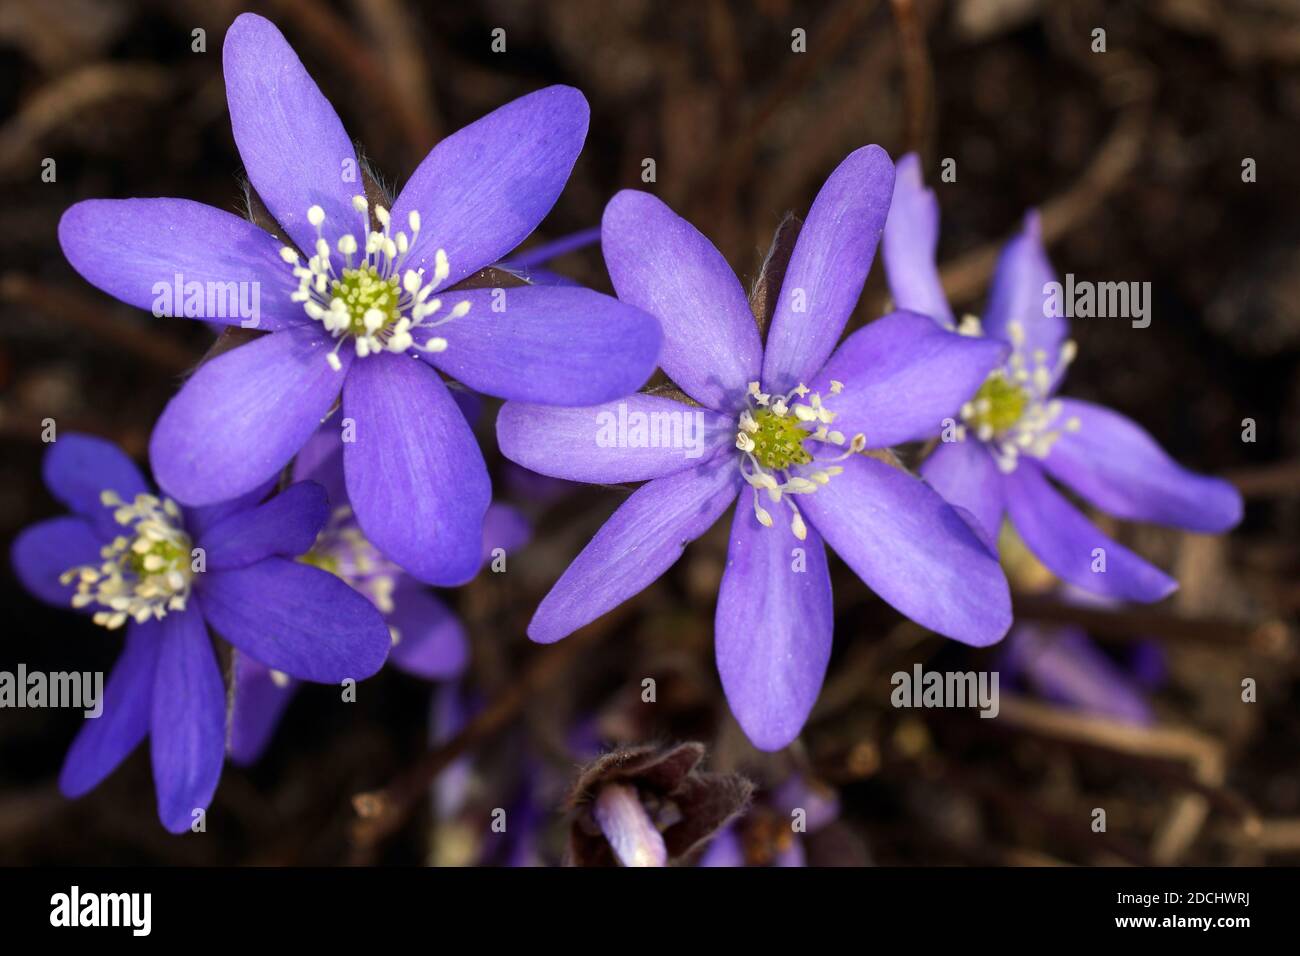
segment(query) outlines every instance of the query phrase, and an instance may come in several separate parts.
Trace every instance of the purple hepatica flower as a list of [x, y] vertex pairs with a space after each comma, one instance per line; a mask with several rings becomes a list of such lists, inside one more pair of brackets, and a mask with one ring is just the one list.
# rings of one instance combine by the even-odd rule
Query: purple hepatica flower
[[125, 649], [107, 682], [102, 717], [88, 720], [69, 750], [60, 778], [60, 788], [72, 798], [94, 788], [149, 734], [160, 820], [172, 833], [189, 830], [197, 810], [209, 804], [220, 776], [226, 733], [226, 694], [208, 629], [276, 669], [302, 679], [330, 683], [368, 677], [379, 669], [389, 651], [389, 632], [374, 607], [333, 576], [291, 559], [309, 548], [328, 514], [323, 489], [311, 482], [298, 483], [262, 503], [269, 486], [230, 502], [187, 510], [154, 495], [131, 460], [110, 442], [88, 436], [67, 434], [50, 448], [43, 469], [48, 489], [74, 513], [40, 523], [23, 531], [13, 545], [12, 563], [26, 588], [48, 603], [93, 612], [95, 622], [112, 629], [128, 625]]
[[[335, 575], [369, 600], [383, 616], [393, 643], [387, 662], [403, 672], [429, 680], [448, 680], [464, 672], [470, 649], [462, 623], [445, 603], [390, 561], [366, 539], [357, 522], [348, 496], [344, 474], [344, 443], [337, 425], [324, 424], [297, 455], [292, 472], [294, 481], [312, 481], [326, 489], [329, 515], [314, 542], [297, 560]], [[239, 654], [235, 665], [235, 688], [229, 744], [230, 758], [242, 765], [252, 764], [261, 756], [298, 685], [292, 677], [245, 654]], [[530, 530], [522, 516], [509, 506], [492, 505], [485, 515], [482, 561], [489, 560], [497, 548], [510, 552], [525, 545]]]
[[166, 408], [152, 435], [151, 454], [159, 484], [183, 504], [204, 505], [242, 495], [282, 470], [339, 399], [358, 436], [345, 453], [346, 480], [360, 526], [381, 551], [419, 580], [437, 584], [462, 584], [478, 569], [482, 523], [491, 495], [484, 459], [435, 367], [480, 392], [520, 400], [581, 405], [602, 402], [639, 386], [653, 370], [660, 337], [655, 321], [634, 308], [582, 288], [534, 287], [448, 291], [450, 286], [503, 257], [533, 230], [558, 198], [585, 137], [589, 112], [581, 92], [553, 86], [511, 102], [437, 144], [413, 174], [390, 211], [368, 202], [360, 193], [357, 154], [340, 121], [280, 32], [264, 18], [243, 13], [226, 33], [224, 68], [234, 136], [253, 188], [296, 249], [247, 221], [213, 208], [181, 199], [90, 200], [71, 207], [59, 225], [60, 242], [69, 261], [92, 284], [130, 304], [169, 314], [239, 323], [244, 316], [228, 316], [231, 290], [252, 290], [256, 327], [271, 333], [204, 364]]
[[597, 408], [562, 409], [508, 402], [497, 419], [503, 454], [530, 469], [569, 480], [598, 483], [649, 480], [621, 506], [543, 600], [527, 632], [534, 641], [552, 643], [610, 610], [654, 581], [739, 498], [716, 616], [716, 658], [727, 699], [750, 740], [764, 750], [780, 749], [797, 736], [818, 694], [830, 655], [833, 614], [824, 540], [887, 602], [929, 628], [973, 645], [998, 641], [1010, 625], [1009, 589], [996, 561], [964, 520], [922, 481], [863, 452], [918, 438], [958, 407], [1005, 354], [1005, 347], [944, 332], [924, 317], [899, 313], [876, 320], [834, 348], [859, 296], [881, 232], [893, 181], [893, 166], [881, 148], [870, 145], [848, 156], [824, 184], [797, 239], [764, 347], [740, 282], [711, 242], [656, 198], [633, 190], [617, 194], [604, 211], [602, 242], [608, 270], [620, 298], [657, 316], [666, 332], [661, 367], [698, 406], [638, 393]]
[[[1240, 522], [1242, 497], [1228, 482], [1191, 473], [1170, 459], [1147, 432], [1125, 417], [1094, 403], [1055, 397], [1075, 350], [1065, 317], [1056, 314], [1049, 285], [1057, 281], [1043, 247], [1038, 216], [1030, 212], [1021, 233], [1007, 244], [1000, 257], [984, 319], [967, 317], [956, 326], [965, 334], [1009, 343], [1013, 349], [1005, 366], [994, 371], [962, 408], [961, 417], [922, 468], [922, 475], [949, 501], [964, 508], [994, 540], [1005, 512], [1031, 551], [1060, 579], [1095, 593], [1138, 602], [1159, 601], [1178, 587], [1175, 581], [1099, 531], [1049, 484], [1049, 475], [1098, 508], [1121, 518], [1159, 523], [1201, 532], [1222, 532]], [[883, 258], [896, 307], [930, 316], [945, 329], [956, 325], [935, 265], [939, 210], [933, 193], [924, 188], [918, 158], [912, 154], [901, 160], [885, 234]], [[1094, 571], [1098, 548], [1105, 550], [1105, 574]]]

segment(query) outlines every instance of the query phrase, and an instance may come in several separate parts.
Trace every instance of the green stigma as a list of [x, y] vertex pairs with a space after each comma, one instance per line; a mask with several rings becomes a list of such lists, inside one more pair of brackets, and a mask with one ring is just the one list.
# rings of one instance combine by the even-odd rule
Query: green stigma
[[1026, 389], [1010, 381], [1000, 372], [996, 372], [987, 378], [971, 402], [973, 411], [967, 423], [977, 430], [988, 427], [997, 435], [1020, 421], [1031, 397]]
[[170, 540], [154, 541], [147, 550], [139, 551], [132, 547], [123, 555], [123, 563], [140, 579], [158, 573], [180, 568], [189, 564], [190, 554], [187, 540], [185, 549]]
[[803, 441], [809, 437], [809, 433], [795, 415], [789, 414], [781, 416], [769, 409], [762, 409], [752, 414], [757, 429], [749, 435], [755, 445], [752, 454], [765, 469], [780, 471], [795, 465], [807, 464], [812, 461], [812, 455], [803, 447]]
[[[331, 287], [331, 298], [342, 300], [350, 316], [350, 333], [360, 336], [386, 328], [396, 323], [400, 316], [398, 304], [401, 293], [398, 275], [383, 279], [374, 265], [342, 270], [342, 278], [333, 280]], [[377, 326], [367, 327], [366, 316], [374, 309], [382, 316], [382, 320]]]

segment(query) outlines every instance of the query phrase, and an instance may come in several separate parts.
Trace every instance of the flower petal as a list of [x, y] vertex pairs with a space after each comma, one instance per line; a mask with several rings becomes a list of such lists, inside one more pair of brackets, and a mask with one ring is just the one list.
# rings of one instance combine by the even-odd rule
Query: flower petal
[[392, 211], [395, 230], [407, 230], [410, 212], [419, 212], [423, 227], [407, 258], [407, 267], [432, 273], [436, 250], [445, 250], [451, 272], [443, 288], [502, 258], [526, 238], [549, 212], [562, 191], [586, 137], [590, 110], [580, 90], [557, 84], [513, 100], [436, 144], [398, 195]]
[[926, 315], [946, 328], [954, 328], [954, 316], [943, 289], [936, 261], [940, 217], [938, 203], [933, 191], [925, 188], [919, 157], [911, 152], [897, 162], [894, 190], [882, 241], [882, 256], [895, 309]]
[[1068, 334], [1068, 321], [1062, 316], [1055, 315], [1047, 285], [1056, 282], [1056, 276], [1048, 259], [1042, 241], [1040, 217], [1036, 211], [1032, 211], [1026, 215], [1021, 233], [1005, 244], [997, 264], [983, 324], [984, 334], [1008, 342], [1013, 342], [1010, 326], [1014, 322], [1019, 324], [1024, 336], [1021, 353], [1032, 356], [1038, 350], [1043, 350], [1049, 369], [1057, 366], [1061, 346]]
[[617, 483], [657, 478], [687, 470], [734, 442], [736, 426], [734, 420], [702, 407], [693, 407], [666, 397], [634, 393], [617, 401], [589, 408], [561, 408], [509, 402], [502, 407], [497, 420], [497, 439], [504, 456], [536, 472], [565, 479], [593, 483]]
[[[996, 340], [961, 335], [941, 329], [932, 319], [914, 313], [896, 312], [877, 319], [848, 337], [810, 384], [836, 416], [834, 427], [848, 436], [863, 432], [869, 448], [881, 448], [904, 442], [929, 438], [942, 432], [944, 419], [953, 417], [976, 392], [990, 372], [1005, 360], [1008, 348]], [[843, 382], [843, 391], [836, 396], [831, 394], [831, 381]]]
[[1140, 725], [1150, 725], [1155, 719], [1150, 707], [1130, 676], [1090, 642], [1082, 628], [1073, 625], [1055, 628], [1042, 628], [1020, 625], [1013, 629], [1004, 646], [1005, 654], [1002, 664], [1003, 679], [1022, 674], [1027, 683], [1045, 697], [1082, 712]]
[[195, 539], [201, 538], [208, 529], [229, 516], [252, 509], [265, 500], [277, 488], [281, 475], [278, 473], [242, 495], [206, 506], [188, 507], [183, 509], [185, 527]]
[[202, 366], [165, 408], [151, 435], [150, 456], [155, 475], [163, 489], [186, 505], [209, 505], [244, 494], [279, 473], [312, 434], [335, 401], [352, 357], [352, 349], [339, 352], [344, 368], [336, 373], [325, 359], [330, 347], [317, 329], [305, 327], [264, 336], [221, 355]]
[[872, 458], [853, 456], [844, 463], [845, 471], [815, 493], [801, 497], [799, 503], [827, 542], [880, 597], [911, 619], [936, 632], [974, 646], [990, 645], [1004, 636], [1011, 623], [1009, 588], [1001, 569], [973, 529], [925, 483], [906, 472]]
[[259, 506], [230, 516], [207, 529], [197, 543], [206, 550], [206, 568], [211, 572], [248, 566], [272, 555], [295, 557], [309, 551], [329, 516], [329, 506], [324, 488], [314, 482], [306, 481], [294, 484]]
[[607, 203], [602, 220], [602, 248], [610, 277], [620, 299], [652, 314], [663, 326], [663, 342], [659, 362], [665, 373], [689, 395], [710, 408], [730, 411], [740, 406], [749, 381], [758, 381], [763, 353], [757, 327], [740, 282], [715, 245], [655, 196], [634, 190], [622, 190]]
[[599, 617], [644, 589], [675, 563], [688, 543], [706, 532], [736, 497], [741, 476], [733, 458], [722, 456], [693, 469], [648, 482], [631, 495], [608, 520], [568, 568], [540, 604], [528, 628], [528, 637], [540, 643], [553, 643]]
[[97, 786], [135, 749], [148, 733], [162, 627], [156, 620], [141, 624], [129, 623], [123, 652], [114, 666], [103, 692], [101, 716], [86, 719], [66, 755], [59, 779], [59, 790], [70, 799], [81, 796]]
[[132, 200], [87, 200], [66, 210], [58, 226], [59, 241], [70, 264], [92, 285], [124, 302], [159, 316], [182, 317], [271, 332], [309, 321], [301, 304], [290, 300], [299, 283], [278, 253], [283, 244], [258, 227], [230, 213], [191, 200], [166, 198]]
[[102, 504], [101, 495], [104, 490], [114, 491], [125, 501], [130, 502], [136, 495], [151, 492], [150, 487], [131, 458], [115, 444], [105, 439], [80, 433], [70, 433], [54, 442], [46, 453], [43, 462], [43, 479], [51, 494], [76, 514], [86, 518], [98, 534], [106, 538], [116, 535], [120, 529], [113, 517], [113, 509]]
[[386, 658], [392, 641], [386, 625], [370, 601], [332, 574], [305, 564], [275, 556], [243, 569], [208, 572], [198, 580], [203, 611], [213, 629], [232, 644], [265, 665], [299, 679], [324, 683], [338, 683], [346, 679], [361, 680], [377, 672]]
[[295, 457], [291, 473], [293, 482], [311, 480], [325, 488], [330, 508], [334, 509], [350, 504], [346, 491], [343, 460], [344, 444], [342, 440], [341, 421], [330, 420], [321, 426], [312, 436]]
[[386, 616], [389, 625], [398, 631], [398, 641], [393, 645], [389, 660], [391, 664], [406, 673], [432, 680], [445, 680], [459, 675], [465, 668], [469, 654], [468, 640], [460, 620], [443, 602], [423, 588], [408, 581], [397, 588], [393, 596], [394, 610]]
[[344, 387], [343, 413], [356, 422], [355, 442], [345, 443], [344, 461], [347, 489], [358, 521], [366, 537], [391, 560], [422, 581], [435, 584], [460, 584], [475, 576], [481, 562], [482, 525], [492, 492], [485, 464], [471, 430], [445, 385], [432, 369], [404, 355], [387, 354], [367, 357], [355, 366]]
[[494, 551], [499, 548], [508, 553], [524, 548], [532, 537], [532, 528], [526, 517], [515, 508], [509, 505], [493, 503], [487, 510], [484, 521], [482, 555], [485, 563], [492, 559]]
[[1216, 533], [1226, 531], [1241, 521], [1243, 504], [1240, 493], [1228, 482], [1190, 472], [1171, 459], [1146, 431], [1129, 419], [1105, 407], [1078, 400], [1062, 399], [1061, 421], [1079, 419], [1079, 430], [1064, 430], [1042, 465], [1047, 472], [1097, 507], [1118, 517], [1173, 526], [1199, 532]]
[[940, 442], [921, 467], [920, 474], [948, 503], [970, 515], [977, 522], [986, 540], [996, 549], [1004, 508], [1001, 472], [982, 442], [974, 440]]
[[[1053, 489], [1037, 465], [1022, 461], [1013, 473], [1004, 478], [1005, 499], [1009, 517], [1028, 548], [1056, 577], [1092, 593], [1139, 602], [1154, 602], [1162, 599], [1177, 589], [1177, 582], [1129, 550], [1106, 536]], [[1091, 570], [1104, 554], [1104, 570]]]
[[160, 621], [161, 631], [150, 722], [151, 753], [160, 822], [172, 833], [188, 832], [196, 819], [195, 811], [208, 808], [219, 779], [224, 758], [225, 732], [225, 687], [200, 609], [193, 608], [181, 613], [170, 613]]
[[872, 144], [850, 153], [824, 182], [801, 229], [786, 272], [767, 338], [762, 380], [766, 391], [783, 393], [814, 376], [830, 356], [858, 300], [885, 225], [893, 193], [894, 167], [884, 149]]
[[68, 609], [76, 589], [75, 583], [66, 585], [59, 582], [59, 576], [72, 568], [87, 564], [97, 567], [102, 563], [101, 551], [104, 541], [83, 518], [62, 516], [37, 523], [22, 530], [12, 545], [11, 562], [16, 575], [27, 590], [41, 600], [53, 606]]
[[232, 761], [245, 767], [256, 762], [265, 750], [288, 704], [297, 690], [298, 682], [283, 676], [278, 682], [271, 670], [245, 653], [236, 652], [234, 656], [234, 686], [227, 751]]
[[360, 231], [363, 219], [351, 206], [352, 196], [364, 192], [354, 147], [338, 116], [279, 30], [268, 19], [246, 12], [237, 17], [226, 34], [223, 51], [223, 68], [233, 135], [249, 179], [269, 211], [304, 253], [313, 254], [317, 233], [306, 217], [310, 206], [319, 205], [324, 211], [323, 235], [333, 249], [340, 235]]
[[831, 652], [833, 625], [831, 585], [824, 546], [816, 531], [809, 529], [806, 541], [797, 540], [784, 520], [767, 529], [759, 523], [743, 495], [734, 514], [726, 567], [719, 592], [715, 623], [716, 662], [729, 706], [751, 742], [760, 750], [775, 752], [797, 738], [820, 692]]
[[477, 289], [447, 293], [446, 304], [470, 302], [469, 313], [419, 336], [421, 340], [436, 334], [448, 342], [447, 350], [437, 353], [419, 352], [419, 356], [476, 391], [503, 398], [554, 405], [591, 405], [634, 392], [655, 372], [661, 339], [658, 322], [645, 312], [610, 297], [580, 287], [523, 287], [504, 289]]

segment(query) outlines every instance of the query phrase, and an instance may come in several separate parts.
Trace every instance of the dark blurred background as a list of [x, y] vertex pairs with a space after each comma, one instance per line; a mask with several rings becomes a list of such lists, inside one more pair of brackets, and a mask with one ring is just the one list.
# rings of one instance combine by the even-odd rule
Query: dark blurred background
[[[0, 710], [0, 863], [210, 863], [487, 862], [486, 813], [529, 792], [542, 813], [539, 858], [554, 863], [562, 854], [562, 788], [534, 784], [573, 776], [575, 727], [609, 743], [701, 739], [711, 764], [773, 787], [792, 773], [839, 791], [842, 812], [816, 863], [1300, 863], [1300, 693], [1294, 635], [1300, 599], [1300, 163], [1300, 4], [1291, 0], [963, 0], [959, 2], [554, 0], [339, 0], [2, 0], [0, 21], [0, 540], [60, 510], [40, 483], [40, 420], [112, 438], [142, 460], [154, 418], [213, 340], [203, 324], [154, 319], [91, 289], [62, 259], [55, 226], [69, 204], [88, 197], [181, 196], [236, 210], [242, 170], [231, 136], [221, 70], [221, 39], [236, 14], [251, 9], [275, 19], [386, 183], [400, 183], [439, 138], [512, 98], [553, 82], [579, 86], [592, 106], [590, 134], [567, 189], [530, 245], [598, 224], [604, 202], [620, 187], [648, 188], [705, 231], [748, 283], [785, 212], [804, 214], [822, 180], [848, 151], [874, 141], [896, 156], [916, 148], [942, 205], [944, 279], [958, 308], [979, 310], [998, 247], [1030, 206], [1041, 208], [1054, 266], [1081, 279], [1151, 281], [1155, 301], [1150, 329], [1114, 320], [1075, 321], [1080, 353], [1066, 390], [1128, 413], [1186, 466], [1235, 479], [1248, 499], [1245, 523], [1221, 539], [1101, 523], [1178, 577], [1183, 589], [1159, 608], [1074, 611], [1047, 592], [1043, 573], [1013, 547], [1007, 558], [1025, 620], [1081, 622], [1117, 666], [1139, 641], [1156, 646], [1165, 675], [1149, 695], [1153, 727], [1121, 726], [1026, 695], [997, 721], [954, 712], [891, 709], [889, 674], [903, 667], [994, 667], [999, 649], [975, 653], [905, 623], [836, 564], [836, 650], [822, 697], [802, 740], [783, 755], [758, 756], [726, 713], [712, 660], [712, 613], [730, 522], [720, 522], [663, 580], [567, 650], [531, 647], [523, 631], [536, 602], [626, 491], [558, 488], [506, 469], [494, 451], [490, 405], [480, 425], [498, 493], [534, 520], [534, 541], [509, 567], [448, 596], [470, 626], [475, 660], [462, 690], [492, 718], [463, 740], [471, 786], [458, 820], [432, 820], [428, 800], [413, 800], [380, 836], [358, 825], [352, 797], [399, 780], [422, 784], [419, 761], [428, 750], [429, 686], [390, 672], [362, 685], [358, 703], [342, 708], [329, 687], [300, 693], [268, 754], [253, 771], [227, 767], [203, 835], [170, 838], [157, 823], [146, 747], [89, 797], [66, 802], [53, 783], [81, 716], [68, 710]], [[26, 596], [5, 558], [0, 669], [109, 669], [121, 638]], [[563, 257], [557, 269], [607, 291], [597, 248]], [[886, 300], [877, 264], [856, 321], [880, 315]], [[746, 851], [762, 862], [781, 838], [749, 827]], [[657, 678], [658, 704], [639, 704], [642, 677]], [[938, 183], [939, 161], [957, 159], [957, 182]], [[1091, 808], [1108, 808], [1108, 832], [1091, 832]], [[1259, 681], [1258, 703], [1241, 703], [1242, 678]], [[657, 182], [640, 182], [645, 157], [656, 159]], [[792, 52], [792, 30], [806, 30], [806, 53]], [[493, 53], [491, 30], [505, 29], [506, 52]], [[45, 157], [57, 161], [56, 182], [40, 179]], [[1257, 182], [1242, 182], [1243, 159], [1255, 159]], [[1092, 52], [1095, 28], [1106, 30], [1106, 53]], [[1245, 418], [1257, 422], [1257, 441], [1242, 442]], [[206, 30], [206, 52], [192, 51], [194, 29]]]

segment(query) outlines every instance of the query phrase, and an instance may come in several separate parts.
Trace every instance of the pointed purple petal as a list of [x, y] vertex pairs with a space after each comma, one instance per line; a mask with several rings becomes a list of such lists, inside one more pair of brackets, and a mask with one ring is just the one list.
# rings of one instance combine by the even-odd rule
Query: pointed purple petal
[[406, 673], [432, 680], [446, 680], [458, 675], [465, 669], [469, 653], [468, 641], [462, 623], [443, 602], [422, 587], [409, 582], [397, 588], [393, 596], [394, 610], [386, 616], [388, 624], [398, 632], [398, 640], [393, 646], [389, 659], [391, 664]]
[[1021, 233], [1006, 244], [997, 263], [983, 324], [984, 335], [1012, 343], [1011, 323], [1019, 323], [1023, 336], [1022, 354], [1031, 356], [1038, 350], [1043, 350], [1049, 368], [1056, 368], [1061, 346], [1068, 334], [1068, 321], [1062, 316], [1056, 315], [1046, 285], [1057, 280], [1043, 245], [1039, 215], [1032, 211], [1026, 215]]
[[325, 358], [331, 347], [317, 328], [302, 328], [264, 336], [223, 354], [202, 366], [167, 405], [155, 426], [150, 443], [150, 456], [156, 478], [163, 489], [185, 505], [208, 505], [242, 495], [279, 473], [309, 438], [333, 404], [344, 381], [352, 356], [352, 349], [341, 349], [342, 371], [333, 371]]
[[265, 665], [292, 677], [324, 683], [338, 683], [346, 679], [362, 680], [379, 670], [387, 656], [392, 641], [382, 617], [368, 600], [332, 574], [299, 562], [273, 557], [239, 570], [209, 572], [198, 579], [204, 614], [215, 631], [235, 646]]
[[151, 621], [144, 624], [129, 623], [123, 652], [116, 663], [104, 689], [101, 716], [86, 720], [67, 753], [59, 778], [59, 789], [66, 797], [75, 798], [91, 790], [110, 774], [139, 744], [148, 733], [162, 627], [159, 622]]
[[[1159, 601], [1177, 589], [1177, 582], [1101, 532], [1052, 487], [1037, 465], [1023, 460], [1014, 472], [1004, 478], [1005, 499], [1009, 517], [1028, 548], [1058, 578], [1092, 593], [1139, 602]], [[1094, 563], [1098, 564], [1104, 551], [1105, 571], [1092, 571]]]
[[208, 808], [219, 779], [224, 756], [225, 734], [225, 688], [200, 609], [192, 608], [182, 613], [169, 613], [162, 621], [150, 724], [151, 753], [160, 822], [172, 833], [188, 832], [196, 819], [194, 811]]
[[206, 550], [206, 570], [219, 571], [248, 566], [272, 555], [295, 557], [309, 551], [329, 515], [329, 508], [324, 487], [308, 481], [294, 484], [265, 503], [252, 509], [230, 516], [208, 529], [197, 543]]
[[363, 220], [350, 204], [353, 196], [364, 192], [355, 149], [337, 115], [279, 30], [263, 17], [245, 12], [235, 19], [226, 34], [223, 51], [223, 67], [233, 135], [249, 179], [270, 212], [303, 252], [313, 255], [317, 232], [307, 219], [308, 208], [318, 204], [324, 211], [323, 235], [333, 249], [339, 235], [361, 231]]
[[[933, 437], [942, 431], [944, 419], [957, 415], [963, 403], [973, 396], [990, 372], [1003, 362], [1009, 349], [996, 340], [959, 335], [942, 329], [929, 318], [914, 313], [896, 312], [877, 319], [848, 337], [810, 384], [836, 416], [834, 427], [849, 437], [864, 432], [870, 449]], [[831, 381], [843, 382], [843, 391], [835, 396], [831, 392]]]
[[429, 153], [405, 184], [392, 209], [394, 230], [407, 230], [410, 211], [420, 213], [422, 230], [409, 255], [406, 267], [433, 272], [434, 255], [439, 248], [445, 250], [451, 271], [445, 287], [502, 258], [527, 237], [551, 209], [563, 189], [585, 139], [590, 111], [580, 90], [557, 84], [513, 100], [441, 141]]
[[814, 376], [830, 356], [858, 300], [885, 225], [893, 192], [894, 168], [886, 152], [872, 144], [850, 153], [830, 175], [818, 194], [801, 229], [783, 283], [767, 339], [762, 379], [766, 391], [783, 393]]
[[728, 411], [741, 405], [748, 382], [758, 380], [763, 351], [755, 322], [739, 280], [716, 247], [693, 226], [653, 195], [625, 189], [608, 202], [602, 220], [602, 248], [610, 277], [620, 299], [650, 313], [662, 324], [663, 342], [659, 362], [665, 373], [686, 393], [708, 407]]
[[948, 329], [954, 327], [954, 318], [942, 286], [936, 260], [936, 252], [939, 233], [939, 207], [934, 192], [925, 188], [919, 157], [910, 152], [897, 162], [893, 196], [882, 239], [882, 256], [895, 309], [924, 314]]
[[475, 576], [480, 565], [484, 515], [492, 495], [484, 460], [471, 430], [443, 382], [432, 369], [404, 355], [384, 354], [358, 361], [344, 386], [343, 413], [356, 422], [355, 441], [345, 444], [344, 460], [347, 489], [358, 521], [366, 537], [391, 560], [422, 581], [435, 584], [460, 584]]
[[447, 292], [444, 308], [467, 300], [471, 305], [469, 313], [418, 337], [417, 344], [434, 334], [448, 341], [447, 350], [437, 353], [419, 352], [419, 356], [477, 392], [509, 399], [556, 405], [591, 405], [634, 392], [651, 376], [656, 368], [661, 338], [658, 322], [644, 311], [585, 288], [544, 286]]
[[265, 750], [287, 706], [297, 689], [297, 682], [289, 678], [281, 678], [279, 682], [272, 676], [272, 671], [246, 654], [235, 651], [233, 705], [231, 710], [229, 739], [227, 749], [231, 760], [237, 764], [247, 766], [256, 762]]
[[113, 509], [102, 504], [101, 493], [106, 490], [114, 491], [128, 503], [138, 494], [149, 493], [151, 489], [135, 464], [118, 446], [107, 440], [90, 435], [71, 433], [54, 442], [46, 453], [43, 462], [43, 479], [51, 494], [76, 514], [86, 517], [98, 534], [107, 537], [117, 534], [120, 529], [113, 517]]
[[1243, 508], [1241, 495], [1229, 482], [1189, 472], [1171, 459], [1146, 431], [1129, 419], [1105, 407], [1077, 400], [1063, 399], [1060, 421], [1079, 420], [1079, 430], [1065, 430], [1054, 444], [1043, 466], [1047, 472], [1098, 508], [1121, 518], [1174, 526], [1197, 532], [1215, 533], [1226, 531], [1240, 522]]
[[69, 262], [90, 284], [128, 304], [161, 316], [193, 318], [227, 325], [273, 331], [309, 321], [301, 304], [289, 300], [299, 283], [279, 254], [282, 244], [257, 226], [222, 210], [186, 199], [85, 200], [67, 209], [58, 225], [59, 241]]
[[185, 526], [193, 538], [198, 539], [211, 527], [230, 516], [253, 508], [266, 499], [279, 484], [280, 475], [278, 473], [245, 494], [210, 505], [183, 508]]
[[677, 561], [687, 544], [708, 530], [736, 497], [741, 479], [734, 458], [723, 456], [690, 470], [650, 481], [634, 492], [600, 529], [543, 600], [528, 627], [529, 638], [540, 643], [553, 643], [608, 612], [652, 583]]
[[291, 473], [293, 481], [311, 480], [322, 486], [326, 491], [330, 508], [335, 509], [350, 503], [346, 491], [343, 460], [344, 444], [342, 440], [341, 417], [337, 419], [331, 418], [316, 431], [295, 457]]
[[508, 402], [502, 407], [497, 420], [497, 439], [504, 456], [536, 472], [569, 480], [593, 483], [618, 483], [662, 477], [690, 469], [735, 442], [735, 420], [704, 408], [690, 406], [665, 397], [633, 393], [617, 401], [589, 408], [560, 408]]
[[831, 585], [824, 546], [816, 531], [809, 529], [806, 541], [797, 540], [784, 520], [767, 529], [759, 523], [746, 495], [742, 495], [735, 512], [715, 618], [715, 647], [718, 670], [729, 706], [750, 741], [760, 750], [777, 751], [792, 742], [802, 729], [821, 689], [831, 651], [833, 626]]
[[60, 575], [72, 568], [87, 564], [97, 567], [102, 563], [101, 550], [105, 539], [93, 531], [88, 522], [79, 517], [63, 516], [44, 521], [23, 529], [12, 544], [11, 561], [15, 573], [25, 588], [41, 600], [55, 607], [70, 609], [72, 597], [76, 590], [74, 582], [64, 586], [59, 580]]
[[987, 646], [1004, 636], [1011, 623], [1010, 593], [1002, 571], [970, 525], [927, 484], [905, 472], [874, 459], [855, 455], [843, 463], [846, 470], [813, 494], [800, 496], [798, 502], [826, 541], [879, 596], [909, 618], [941, 634], [974, 646]]
[[968, 439], [962, 441], [940, 442], [921, 467], [920, 474], [947, 502], [971, 515], [978, 523], [986, 539], [996, 547], [1004, 510], [1001, 473], [995, 461], [982, 442]]

